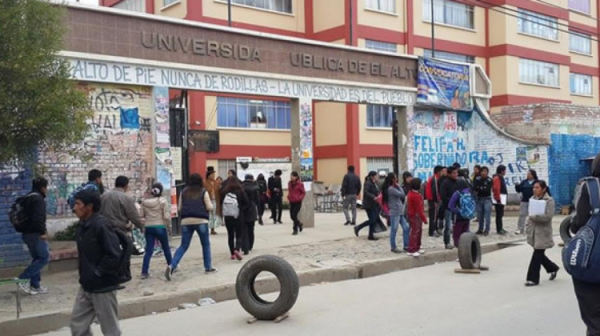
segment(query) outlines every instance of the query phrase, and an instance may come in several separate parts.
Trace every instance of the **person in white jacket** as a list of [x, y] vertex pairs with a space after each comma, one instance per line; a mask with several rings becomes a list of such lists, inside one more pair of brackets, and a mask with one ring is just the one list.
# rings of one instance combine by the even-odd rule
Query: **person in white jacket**
[[172, 261], [172, 256], [169, 244], [169, 238], [167, 226], [171, 225], [171, 205], [162, 195], [164, 189], [161, 183], [152, 184], [151, 197], [144, 200], [141, 207], [141, 216], [145, 222], [145, 234], [146, 244], [141, 276], [143, 280], [149, 277], [149, 271], [150, 261], [153, 255], [156, 239], [160, 242], [167, 264], [170, 265]]

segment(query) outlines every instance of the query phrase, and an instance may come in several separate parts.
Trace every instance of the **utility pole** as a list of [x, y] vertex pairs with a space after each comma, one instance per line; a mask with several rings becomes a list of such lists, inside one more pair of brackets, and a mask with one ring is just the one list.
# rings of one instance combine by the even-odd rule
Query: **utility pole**
[[227, 5], [228, 3], [228, 26], [231, 27], [232, 25], [232, 13], [231, 0], [228, 0]]
[[434, 0], [431, 0], [431, 42], [432, 54], [432, 58], [435, 58], [435, 21], [434, 14], [435, 16], [434, 4]]

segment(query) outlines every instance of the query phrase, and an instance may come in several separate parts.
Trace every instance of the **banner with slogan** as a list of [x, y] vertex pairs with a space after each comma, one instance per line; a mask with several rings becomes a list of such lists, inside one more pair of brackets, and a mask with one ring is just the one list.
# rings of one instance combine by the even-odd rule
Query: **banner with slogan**
[[433, 59], [419, 57], [418, 77], [417, 82], [418, 82], [417, 103], [448, 109], [459, 111], [473, 111], [473, 101], [470, 95], [469, 71], [469, 66], [440, 61]]

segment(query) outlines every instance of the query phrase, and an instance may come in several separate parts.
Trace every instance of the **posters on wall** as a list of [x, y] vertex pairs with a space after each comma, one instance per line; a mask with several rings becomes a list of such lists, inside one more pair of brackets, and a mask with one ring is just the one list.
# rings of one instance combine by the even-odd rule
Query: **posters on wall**
[[473, 111], [473, 101], [470, 95], [470, 86], [469, 81], [470, 71], [469, 66], [440, 61], [427, 58], [419, 58], [418, 79], [417, 103], [447, 109], [458, 111]]
[[183, 174], [182, 169], [183, 165], [182, 161], [182, 148], [180, 147], [171, 147], [170, 151], [172, 160], [173, 178], [174, 180], [179, 181], [183, 180]]
[[173, 163], [171, 154], [169, 128], [169, 102], [168, 87], [154, 87], [153, 92], [155, 112], [155, 117], [154, 115], [156, 135], [155, 141], [156, 171], [157, 181], [163, 185], [165, 191], [171, 189], [173, 168], [171, 163]]
[[303, 182], [312, 182], [314, 174], [313, 153], [313, 130], [312, 103], [302, 102], [300, 105], [300, 164], [301, 167], [300, 172], [300, 177]]

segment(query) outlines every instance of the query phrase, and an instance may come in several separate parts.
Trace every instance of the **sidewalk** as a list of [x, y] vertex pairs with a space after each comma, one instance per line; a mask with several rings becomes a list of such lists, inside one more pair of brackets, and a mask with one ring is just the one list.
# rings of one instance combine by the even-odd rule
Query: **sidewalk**
[[[132, 258], [132, 273], [134, 277], [119, 294], [119, 302], [151, 295], [170, 294], [233, 283], [243, 262], [257, 255], [268, 254], [278, 255], [292, 264], [297, 272], [320, 268], [335, 264], [348, 264], [390, 258], [410, 258], [404, 254], [396, 255], [390, 252], [388, 233], [381, 233], [379, 242], [366, 241], [367, 230], [362, 230], [361, 237], [355, 238], [352, 226], [343, 226], [344, 220], [342, 213], [316, 214], [316, 228], [307, 229], [298, 236], [292, 236], [291, 222], [284, 213], [284, 225], [274, 225], [270, 221], [263, 226], [257, 225], [254, 251], [241, 262], [230, 260], [227, 244], [227, 236], [224, 228], [218, 228], [218, 235], [211, 236], [213, 264], [219, 270], [216, 274], [206, 275], [202, 265], [202, 255], [199, 239], [195, 238], [180, 265], [180, 270], [174, 276], [173, 281], [167, 282], [163, 276], [166, 264], [162, 256], [153, 257], [150, 271], [152, 278], [145, 280], [140, 280], [142, 256]], [[23, 311], [22, 317], [51, 313], [71, 308], [78, 288], [78, 275], [76, 271], [51, 274], [43, 278], [42, 282], [50, 291], [49, 295], [27, 296], [22, 299]], [[14, 294], [7, 289], [0, 289], [0, 321], [15, 319], [14, 304]], [[516, 228], [517, 217], [505, 217], [505, 228], [510, 233], [503, 237], [493, 234], [487, 237], [480, 237], [482, 244], [526, 238], [524, 235], [518, 236], [513, 234]], [[430, 252], [443, 250], [442, 238], [423, 237], [423, 247]], [[556, 235], [562, 217], [555, 215], [554, 224]], [[358, 222], [366, 220], [365, 212], [360, 212]], [[179, 239], [172, 239], [173, 246], [179, 245]], [[401, 247], [401, 229], [397, 239]], [[472, 223], [472, 230], [476, 230], [477, 223]]]

